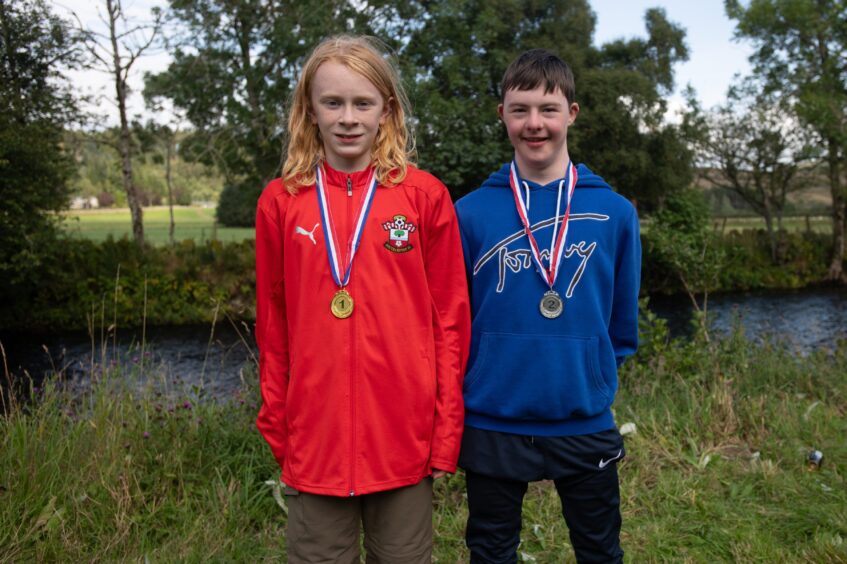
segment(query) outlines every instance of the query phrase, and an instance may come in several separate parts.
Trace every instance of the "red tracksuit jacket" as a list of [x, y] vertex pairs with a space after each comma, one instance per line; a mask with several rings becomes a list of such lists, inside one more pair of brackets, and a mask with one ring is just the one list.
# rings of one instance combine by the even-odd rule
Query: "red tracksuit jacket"
[[[337, 289], [330, 271], [315, 186], [302, 187], [292, 197], [279, 178], [268, 184], [258, 203], [256, 226], [257, 316], [256, 335], [260, 351], [260, 384], [263, 401], [256, 423], [282, 469], [282, 481], [300, 491], [325, 495], [344, 496], [365, 494], [415, 484], [436, 469], [455, 471], [463, 425], [462, 383], [470, 336], [470, 319], [466, 277], [456, 216], [445, 186], [431, 175], [412, 167], [400, 185], [377, 188], [347, 288], [356, 306], [348, 319], [337, 319], [330, 313], [330, 302]], [[347, 244], [371, 169], [349, 174], [326, 167], [325, 184], [342, 256], [347, 255]]]

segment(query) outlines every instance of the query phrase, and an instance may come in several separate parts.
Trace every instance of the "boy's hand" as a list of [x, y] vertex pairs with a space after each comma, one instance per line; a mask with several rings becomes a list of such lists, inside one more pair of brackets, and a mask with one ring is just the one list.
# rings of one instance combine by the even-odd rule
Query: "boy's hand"
[[448, 473], [446, 471], [435, 469], [433, 469], [432, 476], [435, 480], [445, 477]]

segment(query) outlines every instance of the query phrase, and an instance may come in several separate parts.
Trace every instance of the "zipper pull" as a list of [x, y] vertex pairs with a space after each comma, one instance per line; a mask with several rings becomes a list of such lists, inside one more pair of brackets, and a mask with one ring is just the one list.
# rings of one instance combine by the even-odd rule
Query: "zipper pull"
[[347, 193], [348, 197], [352, 197], [352, 180], [350, 176], [348, 176], [347, 179]]

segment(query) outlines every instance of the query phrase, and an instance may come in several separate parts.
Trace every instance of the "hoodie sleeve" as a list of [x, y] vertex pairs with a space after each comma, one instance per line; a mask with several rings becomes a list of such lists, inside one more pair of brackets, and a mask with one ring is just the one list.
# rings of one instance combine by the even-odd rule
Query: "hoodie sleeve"
[[636, 353], [638, 342], [638, 298], [640, 285], [641, 263], [641, 247], [638, 217], [635, 209], [631, 207], [631, 212], [625, 221], [619, 238], [612, 309], [609, 332], [617, 363], [620, 367], [626, 356]]
[[453, 473], [456, 468], [464, 422], [464, 411], [462, 395], [462, 385], [470, 338], [470, 313], [464, 262], [458, 225], [454, 209], [447, 190], [439, 182], [438, 193], [431, 194], [431, 208], [427, 222], [425, 262], [426, 272], [433, 310], [433, 327], [435, 339], [436, 399], [436, 408], [431, 451], [431, 467]]
[[256, 337], [259, 350], [259, 376], [262, 404], [257, 419], [257, 427], [269, 445], [278, 464], [283, 467], [287, 446], [287, 430], [285, 424], [285, 415], [289, 370], [288, 335], [284, 287], [283, 252], [279, 213], [273, 197], [273, 185], [268, 185], [258, 203], [256, 219]]

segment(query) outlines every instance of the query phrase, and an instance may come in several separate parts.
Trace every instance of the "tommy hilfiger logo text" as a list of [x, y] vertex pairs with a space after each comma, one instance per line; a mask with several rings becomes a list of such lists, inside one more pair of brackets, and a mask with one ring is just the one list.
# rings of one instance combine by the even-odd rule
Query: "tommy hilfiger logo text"
[[406, 221], [406, 217], [402, 215], [395, 215], [391, 221], [385, 222], [382, 224], [384, 230], [388, 231], [389, 240], [384, 243], [385, 248], [396, 253], [404, 253], [414, 249], [410, 242], [410, 235], [416, 231], [416, 226]]

